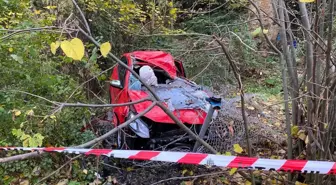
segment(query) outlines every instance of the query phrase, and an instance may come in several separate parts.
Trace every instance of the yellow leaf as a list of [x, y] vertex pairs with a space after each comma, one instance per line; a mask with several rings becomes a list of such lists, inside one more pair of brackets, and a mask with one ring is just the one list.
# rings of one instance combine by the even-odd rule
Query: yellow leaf
[[27, 180], [23, 180], [25, 181], [20, 182], [20, 185], [29, 185], [31, 183]]
[[225, 152], [225, 156], [232, 156], [231, 152]]
[[296, 181], [295, 184], [296, 185], [307, 185], [307, 184], [299, 182], [300, 181]]
[[58, 7], [56, 6], [45, 6], [47, 7], [43, 7], [49, 10], [52, 9], [56, 9]]
[[258, 36], [261, 32], [261, 27], [259, 27], [256, 29], [251, 33], [253, 37], [254, 37]]
[[34, 111], [32, 109], [27, 111], [26, 111], [25, 115], [32, 116], [34, 115]]
[[297, 135], [297, 134], [299, 130], [298, 126], [292, 126], [291, 128], [291, 132], [293, 136]]
[[56, 116], [55, 115], [51, 115], [49, 116], [50, 118], [55, 120], [56, 118]]
[[274, 159], [279, 159], [279, 157], [274, 155], [273, 155], [269, 158]]
[[315, 0], [299, 0], [299, 2], [308, 3], [315, 2]]
[[8, 50], [9, 52], [13, 52], [13, 48], [9, 48]]
[[240, 154], [241, 152], [242, 154], [243, 150], [239, 144], [234, 144], [234, 150], [235, 152]]
[[15, 116], [20, 116], [21, 115], [21, 111], [16, 109], [13, 109], [12, 112], [13, 112]]
[[306, 137], [305, 142], [305, 144], [308, 144], [309, 142], [309, 137]]
[[251, 185], [253, 184], [249, 181], [247, 181], [246, 180], [245, 185]]
[[229, 173], [231, 176], [237, 171], [237, 168], [232, 168]]
[[34, 14], [39, 15], [41, 12], [41, 10], [36, 10], [35, 9]]
[[56, 52], [56, 51], [59, 47], [60, 46], [60, 42], [58, 41], [54, 42], [53, 41], [50, 45], [51, 51], [55, 56]]
[[281, 123], [280, 122], [276, 122], [274, 125], [278, 127], [282, 126], [281, 125]]
[[83, 42], [79, 39], [77, 38], [75, 38], [70, 41], [62, 41], [61, 43], [61, 47], [66, 56], [67, 56], [75, 60], [81, 60], [83, 58], [84, 54], [84, 46]]
[[29, 141], [30, 137], [29, 137], [23, 140], [23, 147], [29, 147]]
[[131, 167], [127, 167], [126, 171], [128, 172], [133, 171], [133, 168]]
[[176, 15], [177, 9], [178, 8], [173, 8], [169, 10], [169, 14], [172, 15]]
[[230, 184], [230, 182], [229, 181], [225, 179], [223, 182], [225, 184]]
[[246, 108], [250, 110], [254, 110], [256, 109], [252, 106], [247, 106]]
[[186, 185], [193, 185], [193, 182], [191, 181], [184, 181], [183, 183]]
[[189, 170], [185, 169], [182, 171], [182, 175], [186, 174], [188, 171]]
[[305, 141], [306, 137], [305, 131], [304, 130], [300, 130], [297, 134], [299, 139], [302, 139], [300, 140]]
[[263, 32], [265, 34], [267, 34], [269, 31], [266, 29], [264, 29]]
[[111, 44], [108, 42], [104, 42], [106, 43], [101, 44], [100, 49], [101, 52], [104, 57], [108, 57], [107, 56], [111, 49]]

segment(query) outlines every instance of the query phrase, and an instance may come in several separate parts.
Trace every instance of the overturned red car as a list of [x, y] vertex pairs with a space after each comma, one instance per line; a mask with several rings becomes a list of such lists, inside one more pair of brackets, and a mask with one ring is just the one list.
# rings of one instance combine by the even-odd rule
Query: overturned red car
[[[182, 62], [174, 59], [171, 54], [161, 51], [135, 51], [123, 55], [121, 60], [138, 74], [147, 83], [153, 87], [153, 89], [160, 99], [178, 119], [196, 133], [199, 133], [209, 111], [212, 107], [211, 103], [208, 98], [213, 97], [213, 93], [207, 90], [206, 88], [186, 79], [186, 74]], [[127, 128], [117, 133], [116, 141], [118, 148], [127, 149], [154, 149], [180, 147], [185, 147], [190, 149], [196, 142], [191, 138], [159, 107], [155, 107], [140, 118], [131, 123]], [[121, 65], [116, 65], [112, 71], [109, 90], [111, 103], [117, 104], [136, 101], [152, 95], [140, 82], [133, 74]], [[151, 105], [151, 101], [145, 101], [134, 105], [117, 107], [113, 108], [111, 117], [113, 121], [114, 126], [121, 124], [144, 110]], [[212, 118], [216, 116], [216, 111], [211, 113]]]

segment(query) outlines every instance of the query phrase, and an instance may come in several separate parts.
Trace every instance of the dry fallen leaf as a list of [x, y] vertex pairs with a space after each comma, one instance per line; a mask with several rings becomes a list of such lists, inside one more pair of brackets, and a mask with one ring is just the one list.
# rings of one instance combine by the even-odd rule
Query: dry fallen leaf
[[235, 152], [240, 154], [241, 152], [242, 154], [243, 150], [239, 144], [234, 144], [234, 150]]
[[184, 183], [183, 181], [184, 185], [193, 185], [193, 181], [184, 181]]
[[232, 168], [229, 173], [231, 175], [233, 175], [237, 170], [237, 168]]
[[56, 185], [67, 185], [69, 181], [68, 179], [63, 179], [59, 181]]
[[188, 171], [189, 170], [185, 169], [182, 171], [182, 175], [184, 176]]
[[245, 185], [251, 185], [253, 184], [249, 181], [247, 181], [246, 180]]
[[30, 184], [29, 180], [25, 180], [21, 182], [20, 181], [20, 185], [29, 185]]
[[254, 110], [256, 109], [252, 106], [247, 106], [246, 108], [250, 110]]
[[300, 140], [305, 141], [306, 137], [305, 131], [304, 130], [300, 130], [297, 134], [299, 139], [302, 139]]
[[296, 185], [307, 185], [307, 184], [299, 182], [300, 181], [296, 181], [295, 184]]

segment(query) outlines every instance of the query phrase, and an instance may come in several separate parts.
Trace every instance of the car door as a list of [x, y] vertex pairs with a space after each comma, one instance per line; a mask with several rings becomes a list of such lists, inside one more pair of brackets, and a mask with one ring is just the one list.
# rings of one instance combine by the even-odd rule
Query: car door
[[[128, 89], [128, 81], [130, 73], [126, 68], [119, 64], [112, 71], [110, 91], [111, 99], [111, 103], [113, 104], [117, 104], [129, 102]], [[113, 110], [118, 119], [119, 124], [124, 122], [128, 112], [128, 106], [122, 106], [118, 107], [114, 107]], [[121, 61], [127, 65], [130, 63], [127, 56], [122, 56]]]

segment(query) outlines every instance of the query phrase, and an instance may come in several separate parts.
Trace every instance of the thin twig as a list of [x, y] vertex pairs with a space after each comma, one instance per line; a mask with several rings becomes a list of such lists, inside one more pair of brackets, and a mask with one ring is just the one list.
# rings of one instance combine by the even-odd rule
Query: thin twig
[[[252, 156], [252, 150], [249, 137], [248, 127], [248, 123], [245, 110], [245, 105], [244, 90], [240, 75], [238, 72], [238, 68], [233, 60], [233, 59], [229, 52], [226, 48], [224, 44], [216, 37], [214, 35], [214, 40], [215, 38], [217, 42], [222, 48], [223, 52], [224, 52], [229, 63], [234, 73], [236, 80], [237, 80], [241, 96], [241, 110], [244, 124], [245, 130], [246, 142], [247, 144], [248, 154], [251, 158]], [[255, 179], [253, 173], [251, 173], [252, 180], [252, 184], [255, 185]]]
[[91, 35], [91, 31], [88, 23], [82, 11], [78, 5], [76, 1], [77, 0], [72, 0], [73, 3], [79, 12], [84, 22], [86, 30], [87, 30], [89, 35]]
[[39, 184], [52, 176], [58, 172], [63, 168], [69, 164], [74, 160], [82, 156], [83, 155], [78, 155], [74, 157], [69, 160], [64, 164], [57, 169], [51, 173], [44, 177], [36, 183], [36, 185]]
[[[60, 32], [58, 31], [63, 29], [64, 28], [60, 28], [55, 26], [46, 26], [48, 27], [32, 28], [17, 30], [6, 30], [7, 32], [11, 32], [11, 33], [6, 35], [2, 37], [0, 37], [0, 41], [6, 40], [7, 39], [17, 34], [28, 32], [39, 31], [45, 31]], [[75, 31], [77, 30], [67, 28], [66, 30]]]
[[29, 95], [35, 97], [46, 101], [50, 103], [55, 105], [59, 105], [59, 103], [54, 101], [52, 101], [48, 99], [38, 95], [23, 91], [19, 90], [0, 90], [0, 91], [7, 92], [5, 91], [12, 92], [16, 92]]
[[243, 85], [241, 79], [239, 72], [238, 74], [238, 69], [229, 52], [221, 41], [216, 37], [214, 37], [219, 45], [221, 46], [223, 51], [225, 54], [234, 73], [236, 80], [237, 80], [241, 96], [241, 106], [243, 119], [246, 132], [246, 138], [248, 151], [248, 155], [251, 157], [252, 156], [252, 152], [249, 138], [248, 133], [248, 123], [245, 110], [245, 102]]
[[118, 126], [111, 130], [105, 134], [101, 136], [83, 144], [76, 146], [76, 148], [85, 148], [93, 145], [103, 140], [108, 138], [111, 135], [115, 133], [119, 130], [127, 126], [135, 120], [139, 118], [151, 110], [151, 109], [158, 103], [154, 102], [142, 112], [136, 115], [130, 119]]
[[71, 94], [67, 99], [66, 102], [75, 94], [78, 89], [87, 83], [101, 75], [109, 71], [115, 67], [116, 65], [115, 63], [114, 65], [103, 71], [89, 79], [78, 86]]
[[84, 107], [99, 108], [110, 107], [114, 107], [127, 106], [137, 104], [145, 101], [149, 101], [152, 99], [148, 98], [144, 98], [142, 99], [130, 102], [123, 103], [117, 104], [92, 104], [76, 103], [60, 103], [60, 106], [65, 107]]
[[167, 179], [161, 180], [157, 182], [150, 184], [152, 185], [156, 185], [167, 181], [178, 180], [182, 180], [194, 178], [206, 177], [211, 176], [219, 175], [224, 174], [228, 175], [228, 172], [224, 171], [220, 171], [222, 172], [218, 172], [205, 174], [193, 176], [181, 177], [172, 177]]

